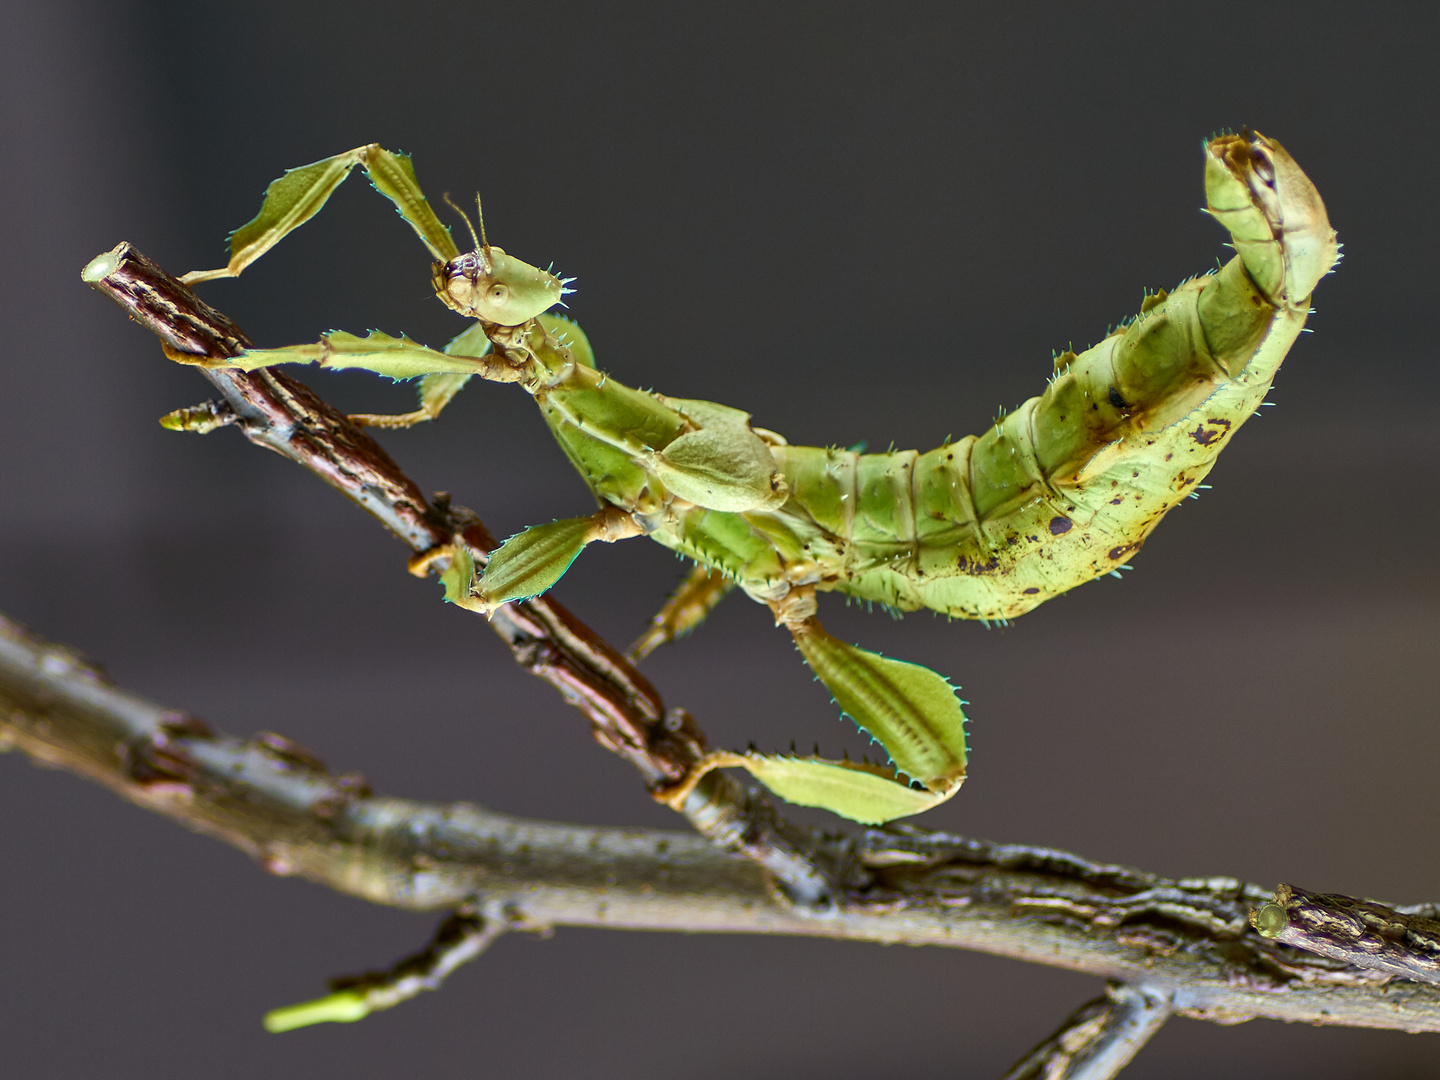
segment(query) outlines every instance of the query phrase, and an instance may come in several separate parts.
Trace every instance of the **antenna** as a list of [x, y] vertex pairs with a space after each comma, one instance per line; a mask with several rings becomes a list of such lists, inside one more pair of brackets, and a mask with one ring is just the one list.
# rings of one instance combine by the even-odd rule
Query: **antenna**
[[476, 197], [477, 216], [479, 221], [481, 243], [488, 253], [489, 246], [485, 236], [485, 231], [480, 193], [477, 190]]
[[[481, 237], [477, 237], [475, 228], [471, 221], [465, 213], [451, 198], [447, 191], [442, 197], [445, 203], [461, 216], [472, 236], [472, 240], [475, 244], [475, 249], [479, 250], [489, 245], [483, 244]], [[483, 235], [483, 217], [481, 221], [482, 237]], [[477, 194], [477, 210], [479, 204]]]

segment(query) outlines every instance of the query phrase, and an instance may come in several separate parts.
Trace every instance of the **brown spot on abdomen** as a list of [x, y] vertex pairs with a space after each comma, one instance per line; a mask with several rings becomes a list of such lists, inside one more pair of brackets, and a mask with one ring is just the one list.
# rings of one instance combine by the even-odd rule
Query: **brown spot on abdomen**
[[1228, 419], [1220, 418], [1208, 418], [1190, 433], [1190, 437], [1200, 445], [1209, 446], [1216, 442], [1227, 434], [1231, 427], [1231, 423]]

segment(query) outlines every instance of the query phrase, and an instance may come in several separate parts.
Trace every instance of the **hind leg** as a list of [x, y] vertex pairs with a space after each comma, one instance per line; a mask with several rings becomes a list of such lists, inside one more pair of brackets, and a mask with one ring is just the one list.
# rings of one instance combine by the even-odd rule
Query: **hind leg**
[[475, 580], [454, 566], [469, 561], [454, 544], [441, 545], [411, 559], [410, 570], [417, 576], [426, 576], [436, 564], [449, 563], [442, 575], [448, 601], [487, 614], [500, 605], [537, 596], [555, 585], [587, 544], [598, 541], [611, 542], [644, 534], [632, 515], [609, 504], [591, 516], [554, 521], [526, 528], [492, 552], [482, 573]]
[[646, 631], [628, 650], [627, 657], [636, 664], [660, 646], [693, 631], [734, 587], [734, 580], [719, 571], [698, 563], [691, 571], [652, 620]]

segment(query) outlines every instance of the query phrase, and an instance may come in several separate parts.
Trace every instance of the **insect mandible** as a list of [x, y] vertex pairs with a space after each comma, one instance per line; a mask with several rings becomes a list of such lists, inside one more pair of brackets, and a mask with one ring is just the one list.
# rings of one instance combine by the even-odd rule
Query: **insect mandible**
[[[470, 377], [517, 383], [533, 396], [556, 439], [600, 503], [595, 513], [526, 528], [496, 550], [480, 573], [462, 547], [446, 546], [421, 555], [411, 569], [440, 572], [448, 600], [482, 612], [549, 590], [587, 544], [646, 534], [697, 564], [631, 651], [636, 658], [693, 627], [735, 585], [771, 610], [838, 705], [888, 752], [891, 767], [811, 756], [713, 752], [662, 798], [679, 806], [709, 768], [743, 766], [780, 797], [870, 824], [917, 813], [952, 797], [966, 772], [965, 716], [951, 684], [926, 667], [881, 656], [831, 637], [817, 619], [816, 592], [835, 591], [900, 610], [928, 609], [965, 619], [1006, 620], [1127, 562], [1166, 513], [1195, 490], [1235, 431], [1257, 409], [1310, 311], [1310, 292], [1338, 260], [1339, 248], [1316, 189], [1279, 143], [1256, 132], [1213, 137], [1203, 148], [1207, 209], [1228, 231], [1237, 255], [1221, 268], [1145, 297], [1140, 313], [1089, 350], [1057, 356], [1049, 386], [983, 432], [926, 452], [870, 453], [790, 444], [734, 407], [632, 389], [599, 372], [587, 338], [572, 321], [546, 312], [565, 294], [565, 281], [488, 245], [482, 225], [473, 250], [462, 254], [421, 193], [409, 158], [369, 145], [288, 172], [268, 187], [258, 216], [233, 234], [227, 267], [185, 275], [188, 283], [238, 274], [316, 212], [357, 164], [430, 248], [436, 296], [474, 324], [440, 351], [375, 331], [364, 337], [332, 331], [313, 344], [249, 351], [222, 365], [247, 370], [283, 362], [361, 369], [396, 378], [419, 378], [420, 408], [406, 415], [353, 417], [374, 426], [402, 427], [434, 417]], [[183, 409], [166, 419], [172, 427], [193, 426]]]

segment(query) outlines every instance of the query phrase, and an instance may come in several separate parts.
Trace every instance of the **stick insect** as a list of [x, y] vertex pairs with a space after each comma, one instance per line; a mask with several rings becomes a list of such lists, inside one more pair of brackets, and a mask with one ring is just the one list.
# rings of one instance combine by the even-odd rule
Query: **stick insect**
[[[509, 255], [471, 227], [474, 249], [462, 253], [424, 198], [409, 158], [368, 145], [288, 172], [268, 187], [258, 216], [232, 234], [227, 266], [185, 276], [189, 283], [237, 275], [316, 212], [357, 164], [413, 228], [433, 256], [432, 283], [440, 301], [475, 323], [439, 351], [376, 331], [363, 338], [335, 330], [312, 344], [251, 350], [222, 365], [248, 370], [279, 363], [309, 363], [419, 381], [419, 409], [404, 415], [354, 417], [373, 426], [401, 427], [434, 418], [470, 377], [518, 384], [534, 398], [555, 438], [597, 497], [597, 512], [529, 527], [508, 540], [478, 569], [462, 547], [447, 545], [418, 557], [411, 570], [439, 573], [449, 601], [483, 612], [549, 590], [588, 543], [647, 535], [697, 564], [631, 651], [636, 658], [696, 626], [734, 586], [769, 608], [841, 709], [886, 749], [890, 765], [726, 750], [707, 755], [683, 782], [658, 796], [679, 807], [709, 768], [742, 766], [782, 798], [872, 824], [920, 812], [952, 797], [966, 774], [965, 717], [954, 689], [939, 673], [838, 641], [817, 618], [816, 592], [835, 591], [904, 611], [926, 608], [963, 619], [1006, 620], [1126, 562], [1165, 514], [1196, 489], [1236, 430], [1258, 407], [1310, 311], [1310, 292], [1338, 260], [1338, 245], [1316, 189], [1278, 142], [1244, 131], [1214, 137], [1203, 148], [1208, 211], [1228, 230], [1236, 256], [1220, 269], [1147, 296], [1138, 315], [1088, 350], [1059, 355], [1047, 387], [984, 432], [933, 449], [879, 454], [790, 444], [734, 407], [632, 389], [603, 374], [580, 327], [548, 310], [563, 298], [566, 281]], [[180, 410], [163, 421], [173, 428], [202, 429], [208, 421], [198, 410]]]

